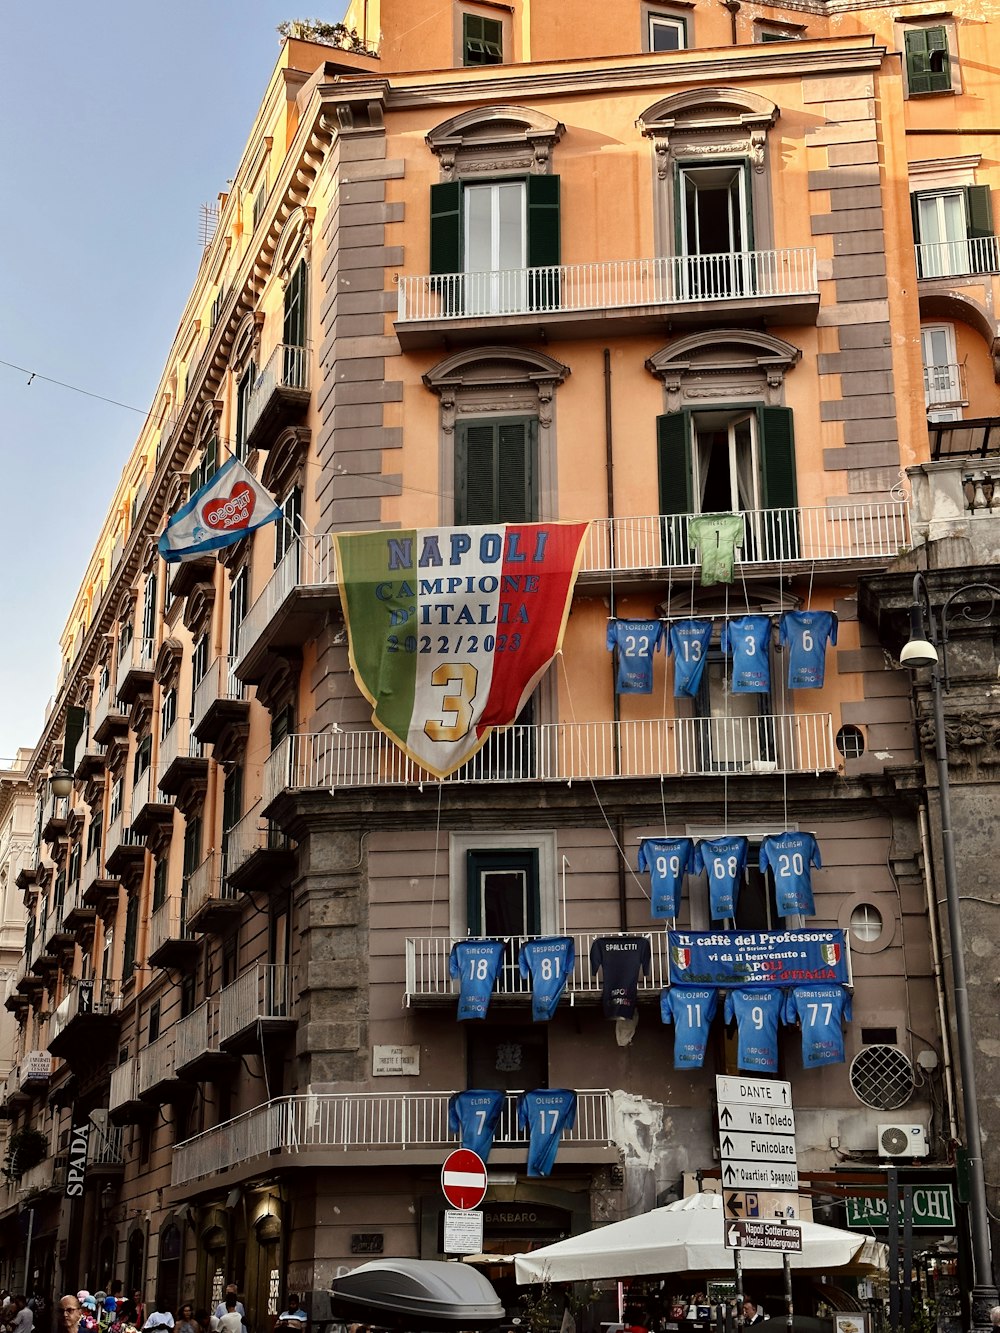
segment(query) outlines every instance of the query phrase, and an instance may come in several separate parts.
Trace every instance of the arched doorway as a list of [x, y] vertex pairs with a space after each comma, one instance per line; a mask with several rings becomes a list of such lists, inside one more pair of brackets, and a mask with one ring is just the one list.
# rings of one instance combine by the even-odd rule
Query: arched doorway
[[145, 1300], [147, 1295], [144, 1290], [145, 1264], [145, 1242], [144, 1233], [138, 1229], [131, 1232], [127, 1243], [126, 1266], [126, 1287], [129, 1299], [136, 1290], [142, 1292]]
[[180, 1301], [181, 1253], [182, 1248], [180, 1228], [173, 1222], [169, 1222], [161, 1229], [157, 1267], [156, 1304], [159, 1310], [177, 1311]]

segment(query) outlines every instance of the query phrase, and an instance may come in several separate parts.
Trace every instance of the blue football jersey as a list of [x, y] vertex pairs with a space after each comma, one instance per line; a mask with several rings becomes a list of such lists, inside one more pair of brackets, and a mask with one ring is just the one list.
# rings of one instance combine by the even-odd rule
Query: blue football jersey
[[759, 867], [762, 872], [770, 867], [774, 875], [778, 913], [783, 916], [798, 914], [812, 915], [815, 910], [811, 882], [811, 866], [821, 867], [820, 851], [813, 834], [786, 832], [765, 838], [760, 848]]
[[766, 693], [770, 691], [770, 675], [769, 652], [773, 624], [768, 616], [758, 615], [747, 615], [729, 620], [723, 628], [721, 636], [721, 647], [724, 654], [731, 654], [733, 658], [731, 689], [733, 693]]
[[738, 1030], [738, 1069], [775, 1074], [778, 1069], [778, 1051], [777, 1034], [779, 1022], [785, 1021], [785, 994], [779, 987], [731, 989], [727, 995], [724, 1012], [725, 1021], [729, 1024], [735, 1016]]
[[787, 679], [789, 688], [797, 689], [810, 688], [818, 689], [824, 686], [827, 641], [835, 645], [837, 641], [838, 619], [834, 613], [826, 611], [790, 611], [783, 614], [779, 623], [779, 642], [788, 647]]
[[641, 841], [636, 865], [640, 871], [648, 871], [651, 878], [651, 913], [654, 918], [676, 918], [679, 913], [684, 875], [690, 870], [695, 845], [691, 838], [677, 837], [673, 838], [648, 838]]
[[486, 1162], [492, 1149], [495, 1132], [505, 1104], [505, 1092], [493, 1089], [470, 1089], [452, 1095], [449, 1101], [448, 1115], [449, 1131], [454, 1134], [460, 1134], [462, 1148], [473, 1150]]
[[668, 633], [668, 653], [674, 658], [674, 697], [697, 697], [704, 671], [713, 629], [712, 620], [687, 619], [672, 622]]
[[460, 991], [457, 1017], [459, 1021], [471, 1019], [485, 1019], [496, 977], [502, 961], [505, 947], [503, 940], [487, 939], [471, 939], [457, 942], [453, 945], [449, 960], [449, 970], [451, 977], [460, 979]]
[[789, 993], [785, 1013], [785, 1023], [793, 1023], [797, 1017], [801, 1025], [802, 1043], [802, 1058], [804, 1067], [811, 1068], [845, 1061], [843, 1022], [851, 1020], [851, 995], [842, 985], [794, 987]]
[[518, 1123], [529, 1132], [528, 1177], [548, 1176], [552, 1169], [563, 1129], [573, 1129], [575, 1122], [577, 1097], [574, 1091], [563, 1089], [525, 1091], [518, 1101]]
[[674, 986], [661, 992], [661, 1019], [664, 1024], [673, 1023], [675, 1028], [674, 1047], [674, 1069], [699, 1068], [703, 1066], [711, 1022], [717, 1010], [718, 993], [716, 989], [681, 986]]
[[707, 872], [711, 915], [714, 920], [733, 918], [747, 862], [749, 843], [744, 835], [732, 835], [711, 839], [703, 839], [696, 846], [692, 862], [692, 873], [696, 873]]
[[532, 1017], [534, 1021], [548, 1021], [553, 1017], [560, 998], [575, 965], [575, 945], [572, 937], [558, 936], [528, 941], [522, 946], [519, 958], [519, 967], [522, 978], [531, 979], [532, 993]]
[[651, 693], [653, 684], [653, 653], [659, 649], [664, 637], [664, 626], [660, 620], [614, 620], [609, 623], [607, 631], [607, 650], [618, 648], [616, 690], [618, 694], [637, 693], [646, 694]]
[[604, 1016], [610, 1019], [631, 1018], [635, 1010], [640, 972], [649, 978], [651, 967], [651, 948], [649, 938], [644, 936], [614, 936], [597, 938], [591, 945], [590, 962], [592, 974], [602, 973], [602, 999]]

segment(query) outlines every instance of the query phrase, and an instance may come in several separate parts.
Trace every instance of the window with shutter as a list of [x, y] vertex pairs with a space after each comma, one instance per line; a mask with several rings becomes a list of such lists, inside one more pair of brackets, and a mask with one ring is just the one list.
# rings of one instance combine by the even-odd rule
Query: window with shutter
[[281, 504], [282, 518], [275, 524], [275, 549], [274, 566], [277, 567], [292, 544], [301, 528], [301, 488], [294, 487]]
[[290, 276], [284, 295], [283, 336], [284, 351], [283, 356], [282, 383], [285, 388], [305, 388], [305, 359], [303, 351], [306, 345], [307, 314], [306, 310], [308, 277], [307, 265], [303, 258], [298, 264]]
[[922, 28], [908, 28], [904, 34], [904, 45], [908, 91], [910, 96], [952, 90], [952, 84], [947, 29], [941, 25]]
[[503, 27], [501, 21], [475, 14], [465, 13], [463, 17], [463, 65], [468, 66], [494, 65], [503, 63]]
[[456, 434], [455, 473], [455, 522], [459, 524], [537, 521], [538, 511], [535, 478], [537, 471], [537, 420], [526, 418], [489, 418], [459, 423]]
[[911, 212], [917, 251], [918, 276], [925, 278], [953, 276], [974, 273], [997, 272], [1000, 258], [994, 227], [990, 186], [975, 185], [942, 190], [911, 192]]

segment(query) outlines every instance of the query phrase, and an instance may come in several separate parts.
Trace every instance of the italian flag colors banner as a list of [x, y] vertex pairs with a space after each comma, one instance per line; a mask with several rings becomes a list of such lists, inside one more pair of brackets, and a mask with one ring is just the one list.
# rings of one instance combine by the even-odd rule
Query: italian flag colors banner
[[447, 777], [485, 745], [492, 729], [511, 725], [561, 645], [588, 524], [584, 522], [385, 530], [335, 535], [338, 579], [349, 640], [350, 663], [358, 687], [373, 705], [373, 720], [412, 760], [437, 777]]

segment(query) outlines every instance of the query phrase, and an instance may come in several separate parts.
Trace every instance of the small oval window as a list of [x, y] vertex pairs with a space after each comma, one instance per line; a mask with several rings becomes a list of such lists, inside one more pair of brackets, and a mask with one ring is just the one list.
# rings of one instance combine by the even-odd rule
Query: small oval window
[[872, 943], [880, 938], [883, 928], [883, 919], [881, 914], [873, 904], [863, 903], [855, 907], [851, 914], [849, 925], [850, 933], [861, 941]]
[[857, 726], [850, 724], [846, 724], [839, 729], [835, 739], [836, 746], [841, 755], [847, 759], [859, 759], [865, 752], [865, 743], [863, 734]]

